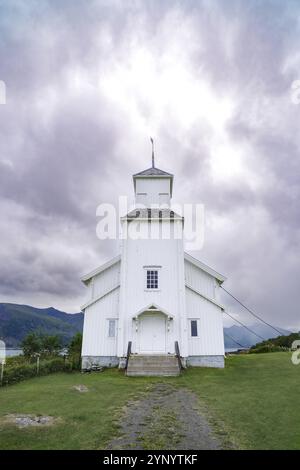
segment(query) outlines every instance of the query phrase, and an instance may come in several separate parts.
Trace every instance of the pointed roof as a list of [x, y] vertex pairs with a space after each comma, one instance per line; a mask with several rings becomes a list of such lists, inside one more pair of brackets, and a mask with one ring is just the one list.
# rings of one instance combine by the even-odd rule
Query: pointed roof
[[115, 264], [121, 261], [121, 255], [117, 255], [117, 256], [111, 259], [97, 268], [85, 275], [81, 277], [81, 281], [86, 285], [88, 285], [89, 281], [94, 277]]
[[173, 174], [166, 172], [155, 167], [152, 167], [147, 169], [133, 175], [133, 177], [140, 176], [160, 176], [173, 177]]
[[183, 220], [184, 218], [180, 215], [168, 208], [136, 208], [129, 212], [126, 216], [122, 217], [122, 219], [132, 220], [133, 219], [166, 219], [171, 220], [178, 219]]

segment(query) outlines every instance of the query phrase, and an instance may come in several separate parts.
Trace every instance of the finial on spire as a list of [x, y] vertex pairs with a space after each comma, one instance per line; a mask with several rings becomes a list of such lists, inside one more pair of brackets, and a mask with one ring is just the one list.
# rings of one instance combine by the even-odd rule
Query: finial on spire
[[152, 137], [150, 137], [150, 138], [152, 145], [152, 168], [153, 168], [155, 167], [154, 162], [154, 142]]

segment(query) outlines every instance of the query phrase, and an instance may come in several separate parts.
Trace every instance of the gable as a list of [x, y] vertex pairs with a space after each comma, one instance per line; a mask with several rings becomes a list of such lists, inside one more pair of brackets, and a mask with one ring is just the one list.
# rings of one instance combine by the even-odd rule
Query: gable
[[121, 255], [118, 255], [100, 266], [82, 277], [81, 280], [85, 285], [88, 285], [93, 278], [104, 272], [110, 268], [113, 267], [121, 261]]
[[102, 291], [102, 294], [97, 296], [98, 297], [93, 297], [83, 305], [81, 307], [81, 311], [85, 313], [86, 309], [96, 304], [98, 304], [104, 300], [110, 305], [113, 302], [115, 305], [115, 300], [116, 298], [118, 303], [119, 299], [119, 290], [120, 290], [119, 286], [116, 286], [103, 293]]
[[212, 268], [205, 264], [199, 260], [193, 257], [186, 252], [184, 254], [185, 263], [186, 267], [191, 265], [197, 269], [194, 269], [195, 272], [201, 272], [201, 271], [207, 275], [207, 276], [216, 280], [221, 284], [226, 280], [225, 276], [219, 273]]

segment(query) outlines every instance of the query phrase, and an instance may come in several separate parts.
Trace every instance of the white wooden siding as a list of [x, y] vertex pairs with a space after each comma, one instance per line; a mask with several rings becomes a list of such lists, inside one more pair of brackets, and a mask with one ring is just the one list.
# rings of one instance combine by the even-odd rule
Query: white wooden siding
[[[188, 327], [188, 351], [190, 356], [213, 355], [224, 355], [223, 323], [222, 310], [186, 287], [186, 304]], [[198, 320], [198, 337], [191, 337], [190, 319], [194, 319]]]
[[195, 266], [191, 263], [185, 259], [185, 280], [186, 284], [191, 286], [204, 295], [212, 299], [216, 298], [215, 288], [216, 284], [216, 281], [214, 277]]
[[[148, 206], [148, 207], [152, 204], [160, 204], [160, 194], [164, 193], [163, 203], [169, 205], [170, 203], [170, 177], [164, 178], [151, 179], [147, 178], [136, 178], [136, 202], [144, 204]], [[140, 196], [140, 194], [146, 194], [146, 196]]]
[[119, 285], [120, 281], [120, 261], [119, 261], [104, 271], [95, 276], [92, 281], [92, 286], [91, 299], [97, 298], [107, 292], [111, 289]]
[[[154, 303], [175, 318], [172, 333], [171, 343], [177, 340], [183, 345], [187, 342], [182, 339], [185, 333], [185, 304], [184, 297], [185, 293], [184, 286], [184, 256], [182, 239], [173, 239], [164, 240], [146, 239], [141, 239], [135, 240], [129, 239], [124, 241], [122, 262], [123, 270], [121, 277], [121, 294], [122, 298], [120, 306], [122, 321], [119, 326], [122, 330], [123, 336], [123, 344], [120, 343], [119, 356], [125, 355], [128, 341], [132, 340], [132, 318], [142, 309]], [[162, 266], [159, 270], [159, 286], [158, 290], [146, 290], [144, 266]], [[182, 221], [174, 222], [179, 232], [182, 228]], [[152, 221], [151, 225], [159, 227], [159, 222]], [[147, 221], [141, 223], [144, 227], [148, 226]], [[136, 220], [129, 223], [135, 224]]]
[[[117, 337], [108, 337], [108, 319], [117, 319], [119, 314], [119, 289], [116, 289], [93, 304], [89, 307], [86, 308], [84, 316], [83, 338], [82, 355], [85, 356], [117, 356], [117, 350], [116, 345]], [[116, 324], [116, 334], [117, 336], [118, 328]]]

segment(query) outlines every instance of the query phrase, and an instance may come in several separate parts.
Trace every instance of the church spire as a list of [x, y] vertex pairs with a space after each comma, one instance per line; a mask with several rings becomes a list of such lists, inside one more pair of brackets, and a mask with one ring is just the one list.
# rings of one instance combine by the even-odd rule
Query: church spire
[[155, 168], [154, 159], [154, 142], [152, 137], [150, 137], [150, 138], [152, 145], [152, 168]]

